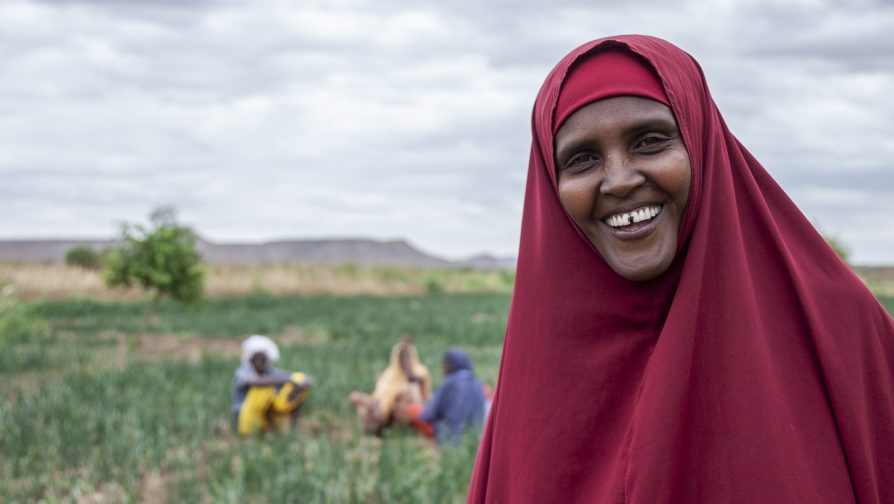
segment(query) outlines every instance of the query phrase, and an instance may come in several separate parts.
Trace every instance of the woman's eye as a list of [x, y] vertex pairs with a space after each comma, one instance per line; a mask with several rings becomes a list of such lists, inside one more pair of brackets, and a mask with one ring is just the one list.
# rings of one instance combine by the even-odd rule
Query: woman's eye
[[655, 135], [651, 135], [642, 138], [635, 146], [635, 149], [650, 152], [656, 152], [663, 149], [672, 139], [667, 137]]
[[574, 156], [565, 163], [565, 168], [574, 168], [594, 162], [599, 159], [594, 155], [586, 153], [582, 153]]

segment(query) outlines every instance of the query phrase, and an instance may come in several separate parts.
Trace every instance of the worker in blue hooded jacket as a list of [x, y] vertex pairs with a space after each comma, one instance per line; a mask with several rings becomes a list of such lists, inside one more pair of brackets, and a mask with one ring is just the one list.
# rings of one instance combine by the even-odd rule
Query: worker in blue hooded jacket
[[443, 354], [444, 381], [424, 407], [417, 419], [435, 426], [435, 432], [439, 445], [457, 440], [467, 429], [480, 427], [484, 420], [485, 397], [483, 385], [475, 376], [470, 359], [464, 351], [452, 348]]

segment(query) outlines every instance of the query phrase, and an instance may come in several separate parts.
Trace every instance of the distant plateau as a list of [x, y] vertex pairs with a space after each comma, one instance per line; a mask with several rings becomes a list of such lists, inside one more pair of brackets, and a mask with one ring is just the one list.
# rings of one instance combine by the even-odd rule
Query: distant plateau
[[[282, 264], [298, 262], [308, 264], [337, 264], [352, 263], [360, 265], [381, 265], [415, 267], [433, 267], [495, 269], [515, 269], [515, 257], [499, 257], [486, 254], [478, 255], [462, 260], [452, 261], [425, 253], [405, 240], [380, 240], [357, 238], [333, 239], [299, 239], [274, 241], [259, 243], [216, 243], [199, 238], [196, 244], [197, 249], [207, 263], [217, 265], [258, 266], [268, 264]], [[0, 240], [0, 262], [25, 263], [63, 263], [67, 252], [72, 247], [87, 246], [101, 252], [115, 246], [118, 241], [107, 239], [40, 239], [36, 240]]]

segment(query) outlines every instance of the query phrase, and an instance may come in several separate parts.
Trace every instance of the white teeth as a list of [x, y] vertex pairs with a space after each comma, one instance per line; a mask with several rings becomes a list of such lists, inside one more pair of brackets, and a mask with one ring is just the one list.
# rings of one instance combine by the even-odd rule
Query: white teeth
[[608, 225], [615, 228], [625, 226], [633, 223], [637, 223], [652, 219], [658, 215], [662, 209], [662, 205], [652, 205], [640, 208], [627, 213], [613, 214], [604, 220]]

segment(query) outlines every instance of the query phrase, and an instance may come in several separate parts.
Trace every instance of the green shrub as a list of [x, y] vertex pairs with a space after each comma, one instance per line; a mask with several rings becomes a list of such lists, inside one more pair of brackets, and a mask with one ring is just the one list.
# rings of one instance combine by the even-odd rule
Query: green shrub
[[445, 290], [443, 281], [437, 278], [433, 277], [428, 277], [425, 282], [425, 289], [426, 293], [431, 294], [442, 294]]
[[122, 229], [122, 245], [112, 251], [107, 261], [106, 282], [109, 287], [122, 286], [128, 287], [136, 283], [143, 288], [154, 291], [157, 299], [168, 297], [177, 301], [189, 304], [197, 303], [203, 297], [204, 269], [200, 255], [194, 248], [195, 236], [189, 228], [177, 224], [173, 209], [160, 209], [153, 212], [150, 217], [151, 224], [149, 228], [139, 225], [125, 224]]
[[67, 251], [65, 259], [65, 263], [70, 266], [80, 267], [86, 269], [93, 270], [100, 269], [102, 264], [101, 255], [91, 247], [87, 246], [76, 246]]

